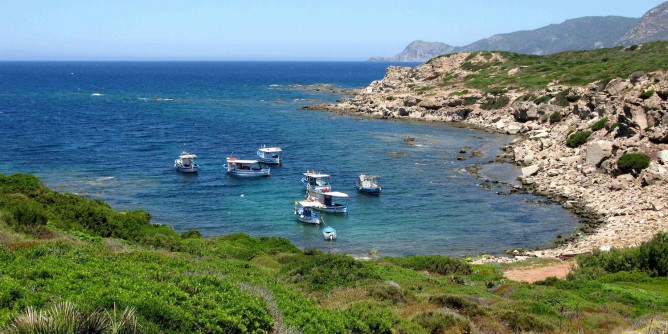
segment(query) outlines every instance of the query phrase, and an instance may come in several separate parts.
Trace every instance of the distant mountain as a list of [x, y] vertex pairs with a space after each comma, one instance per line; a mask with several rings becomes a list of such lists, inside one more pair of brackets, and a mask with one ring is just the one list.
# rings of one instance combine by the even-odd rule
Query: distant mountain
[[443, 54], [455, 52], [456, 47], [448, 45], [444, 43], [436, 42], [430, 42], [417, 40], [412, 42], [400, 53], [392, 57], [375, 57], [369, 58], [369, 61], [382, 61], [405, 62], [423, 62], [436, 56]]
[[457, 52], [468, 52], [484, 50], [509, 51], [525, 54], [533, 54], [542, 55], [556, 53], [569, 50], [585, 50], [610, 47], [617, 45], [619, 38], [636, 25], [641, 19], [615, 16], [607, 16], [605, 17], [585, 17], [568, 20], [560, 24], [553, 24], [534, 30], [495, 35], [478, 41], [458, 49]]
[[651, 41], [668, 40], [668, 1], [646, 12], [636, 26], [627, 31], [619, 41], [619, 45], [629, 45], [642, 43]]
[[371, 57], [369, 61], [402, 61], [421, 62], [426, 61], [438, 55], [449, 53], [479, 51], [484, 50], [509, 51], [518, 53], [543, 55], [573, 50], [585, 50], [643, 43], [651, 41], [668, 40], [668, 1], [647, 11], [642, 18], [632, 18], [616, 16], [594, 17], [584, 17], [567, 20], [559, 24], [553, 24], [533, 30], [520, 31], [504, 34], [498, 34], [461, 47], [452, 46], [442, 43], [435, 42], [415, 41], [410, 44], [400, 53], [393, 57], [386, 58], [380, 57]]

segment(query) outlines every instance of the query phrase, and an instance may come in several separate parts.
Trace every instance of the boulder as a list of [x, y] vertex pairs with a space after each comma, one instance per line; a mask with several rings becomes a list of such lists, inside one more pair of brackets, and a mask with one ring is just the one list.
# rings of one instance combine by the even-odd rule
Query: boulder
[[521, 127], [513, 124], [506, 126], [506, 132], [509, 134], [513, 135], [519, 133], [521, 129]]
[[535, 174], [539, 171], [539, 166], [537, 165], [530, 165], [532, 166], [525, 167], [521, 169], [522, 177], [526, 177], [531, 176]]
[[662, 150], [657, 153], [657, 157], [658, 161], [664, 165], [668, 165], [668, 150]]
[[597, 166], [606, 158], [611, 157], [613, 147], [612, 142], [604, 140], [600, 140], [591, 142], [587, 146], [587, 151], [585, 160], [588, 164], [593, 166]]
[[664, 184], [668, 182], [668, 169], [652, 161], [649, 166], [649, 167], [643, 170], [640, 175], [640, 178], [645, 185]]
[[442, 100], [437, 98], [429, 98], [419, 102], [418, 106], [430, 110], [437, 110], [444, 106], [444, 104]]
[[539, 119], [541, 115], [539, 115], [537, 106], [531, 102], [525, 102], [514, 108], [513, 112], [513, 116], [517, 122], [526, 122], [531, 120], [535, 120]]

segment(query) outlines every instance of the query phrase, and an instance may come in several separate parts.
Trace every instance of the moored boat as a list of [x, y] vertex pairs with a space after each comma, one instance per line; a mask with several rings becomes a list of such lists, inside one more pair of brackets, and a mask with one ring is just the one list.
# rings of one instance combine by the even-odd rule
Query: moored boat
[[298, 221], [306, 223], [319, 225], [322, 221], [322, 217], [314, 211], [314, 207], [320, 204], [317, 202], [302, 201], [300, 202], [295, 202], [294, 213]]
[[244, 177], [249, 177], [270, 176], [270, 168], [261, 166], [258, 160], [243, 160], [232, 157], [228, 157], [226, 160], [227, 162], [224, 166], [228, 174], [233, 175]]
[[333, 227], [328, 227], [330, 226], [323, 228], [323, 235], [325, 240], [327, 240], [331, 241], [336, 240], [337, 236], [336, 231]]
[[193, 173], [198, 171], [199, 165], [194, 162], [194, 159], [197, 158], [197, 155], [188, 153], [185, 149], [175, 161], [174, 164], [174, 168], [178, 171], [186, 173]]
[[330, 175], [307, 170], [307, 172], [303, 173], [301, 180], [307, 190], [321, 190], [328, 191], [332, 189], [329, 183], [328, 179]]
[[313, 206], [316, 210], [325, 212], [334, 213], [342, 213], [347, 214], [348, 208], [348, 195], [344, 193], [340, 192], [331, 191], [320, 189], [311, 189], [307, 191], [307, 201], [312, 201], [320, 204]]
[[381, 187], [378, 182], [378, 176], [365, 174], [360, 174], [356, 183], [359, 192], [363, 193], [379, 195], [381, 191]]
[[263, 145], [263, 147], [259, 148], [257, 152], [258, 160], [263, 163], [280, 165], [283, 162], [282, 157], [282, 149], [279, 147], [267, 147]]

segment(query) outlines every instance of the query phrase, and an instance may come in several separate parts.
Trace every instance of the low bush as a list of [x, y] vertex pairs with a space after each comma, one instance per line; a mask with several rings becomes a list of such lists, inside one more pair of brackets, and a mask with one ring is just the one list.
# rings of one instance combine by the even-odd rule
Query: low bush
[[654, 95], [655, 91], [653, 90], [649, 90], [647, 91], [643, 91], [639, 96], [640, 98], [644, 100], [649, 98]]
[[437, 311], [429, 311], [416, 315], [412, 320], [431, 333], [471, 333], [471, 326], [468, 320], [462, 318], [448, 313]]
[[464, 261], [443, 256], [435, 255], [430, 256], [414, 256], [399, 258], [384, 258], [383, 261], [401, 267], [420, 271], [423, 270], [443, 275], [470, 275], [472, 270], [470, 265]]
[[[578, 269], [573, 273], [577, 275], [582, 275], [581, 271], [585, 271], [585, 278], [595, 278], [606, 273], [631, 272], [637, 271], [645, 273], [653, 277], [657, 276], [664, 277], [668, 276], [668, 233], [661, 232], [651, 240], [642, 244], [638, 247], [622, 249], [613, 249], [608, 252], [595, 251], [592, 255], [582, 256], [578, 258]], [[638, 276], [633, 275], [637, 280]]]
[[497, 98], [492, 97], [488, 97], [482, 104], [481, 102], [480, 108], [484, 109], [485, 110], [496, 110], [505, 107], [510, 101], [509, 97], [505, 96], [501, 96]]
[[558, 93], [555, 97], [555, 104], [560, 106], [565, 107], [569, 106], [570, 102], [568, 98], [568, 96], [570, 92], [567, 88]]
[[468, 317], [472, 317], [485, 314], [484, 310], [476, 304], [464, 298], [459, 296], [445, 295], [437, 295], [429, 298], [429, 302], [440, 306], [456, 310], [459, 313]]
[[608, 121], [609, 121], [608, 117], [603, 117], [603, 118], [594, 123], [591, 127], [592, 132], [593, 131], [597, 131], [603, 129]]
[[288, 263], [285, 270], [289, 281], [304, 284], [308, 290], [330, 290], [338, 287], [355, 285], [365, 280], [372, 280], [381, 278], [372, 271], [371, 264], [358, 261], [349, 256], [334, 254], [324, 254], [321, 252], [317, 251], [307, 255], [294, 257], [290, 259], [292, 263]]
[[566, 144], [568, 147], [575, 148], [580, 146], [587, 142], [588, 139], [592, 132], [587, 130], [583, 131], [580, 131], [570, 135], [567, 140]]
[[638, 172], [648, 167], [651, 160], [649, 156], [645, 154], [639, 153], [629, 153], [623, 155], [618, 159], [617, 164], [619, 170], [624, 173]]
[[562, 120], [562, 116], [560, 112], [558, 111], [556, 111], [552, 113], [549, 118], [549, 122], [553, 124], [554, 123], [560, 122]]

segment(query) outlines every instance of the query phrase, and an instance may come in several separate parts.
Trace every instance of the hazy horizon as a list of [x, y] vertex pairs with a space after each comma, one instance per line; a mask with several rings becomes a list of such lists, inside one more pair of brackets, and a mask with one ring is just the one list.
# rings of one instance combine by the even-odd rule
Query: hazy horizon
[[530, 30], [584, 16], [614, 16], [639, 17], [662, 2], [657, 0], [621, 1], [582, 1], [568, 0], [559, 2], [510, 0], [501, 2], [419, 0], [408, 3], [399, 3], [375, 0], [369, 1], [310, 2], [301, 0], [282, 3], [274, 1], [221, 2], [209, 0], [186, 4], [175, 0], [157, 1], [117, 1], [113, 3], [101, 3], [79, 0], [67, 0], [52, 2], [33, 0], [7, 0], [0, 15], [0, 61], [361, 61], [373, 56], [393, 56], [413, 40], [424, 40], [462, 46], [493, 35], [523, 30]]

